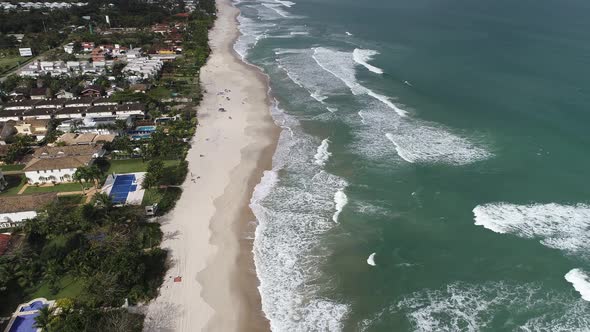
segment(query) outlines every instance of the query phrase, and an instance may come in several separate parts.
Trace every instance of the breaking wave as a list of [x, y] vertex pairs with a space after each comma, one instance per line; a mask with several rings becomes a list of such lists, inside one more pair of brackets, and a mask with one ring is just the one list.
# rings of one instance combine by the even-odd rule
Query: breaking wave
[[357, 63], [363, 66], [369, 70], [370, 71], [377, 74], [383, 74], [383, 70], [382, 69], [372, 65], [367, 62], [371, 60], [372, 60], [373, 56], [374, 56], [380, 53], [379, 52], [372, 50], [368, 50], [358, 49], [358, 48], [353, 51], [353, 60]]
[[[494, 330], [501, 326], [503, 331], [581, 331], [590, 326], [590, 308], [585, 301], [574, 297], [550, 291], [537, 284], [513, 284], [505, 282], [489, 282], [482, 284], [472, 284], [456, 282], [437, 290], [423, 290], [410, 294], [384, 312], [379, 313], [375, 316], [381, 317], [387, 314], [402, 314], [409, 320], [416, 331], [469, 331]], [[364, 326], [370, 326], [372, 319], [364, 320]], [[548, 312], [547, 307], [553, 308]]]
[[580, 269], [572, 269], [565, 275], [565, 279], [572, 284], [574, 288], [581, 296], [585, 301], [590, 301], [590, 278], [585, 272]]
[[590, 206], [585, 204], [569, 205], [563, 205], [554, 203], [546, 204], [539, 204], [519, 205], [507, 203], [490, 203], [475, 207], [473, 211], [476, 225], [482, 226], [497, 233], [510, 233], [524, 238], [539, 239], [542, 244], [548, 247], [561, 250], [571, 254], [586, 256], [590, 253], [590, 215]]
[[315, 140], [301, 130], [296, 120], [275, 109], [273, 116], [278, 124], [283, 128], [273, 160], [273, 169], [266, 172], [260, 183], [256, 186], [250, 205], [258, 222], [253, 248], [255, 264], [260, 282], [259, 288], [262, 300], [263, 311], [269, 319], [272, 331], [308, 331], [312, 330], [337, 331], [342, 329], [342, 323], [349, 310], [349, 306], [317, 295], [319, 290], [317, 283], [312, 282], [320, 276], [319, 268], [329, 252], [315, 250], [320, 244], [319, 237], [337, 225], [332, 220], [334, 210], [342, 209], [343, 203], [334, 201], [340, 191], [348, 185], [345, 180], [326, 172], [318, 165], [314, 163]]
[[327, 138], [322, 141], [322, 143], [318, 146], [316, 154], [314, 155], [315, 161], [316, 164], [320, 166], [325, 166], [326, 163], [331, 155], [331, 154], [328, 149], [330, 141]]

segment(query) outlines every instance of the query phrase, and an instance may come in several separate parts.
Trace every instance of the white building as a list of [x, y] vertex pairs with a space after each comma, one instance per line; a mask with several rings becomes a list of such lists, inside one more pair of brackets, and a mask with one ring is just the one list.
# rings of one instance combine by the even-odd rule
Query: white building
[[53, 76], [68, 75], [79, 75], [83, 74], [94, 75], [100, 75], [105, 73], [107, 68], [112, 67], [113, 63], [112, 61], [101, 61], [94, 63], [90, 63], [86, 61], [70, 61], [66, 62], [62, 61], [39, 61], [26, 66], [17, 74], [22, 77], [36, 77], [48, 74]]
[[63, 48], [65, 53], [72, 54], [74, 53], [74, 43], [70, 42], [72, 43], [65, 44]]
[[91, 165], [95, 159], [104, 156], [105, 151], [101, 145], [78, 145], [74, 146], [52, 147], [45, 146], [36, 150], [31, 161], [27, 164], [23, 170], [29, 183], [33, 184], [38, 183], [40, 184], [50, 182], [71, 182], [75, 173], [77, 168]]
[[163, 64], [162, 60], [156, 59], [151, 59], [144, 57], [139, 58], [135, 58], [129, 59], [127, 65], [123, 68], [122, 72], [127, 76], [128, 80], [132, 82], [136, 82], [145, 79], [153, 78], [158, 75], [162, 68]]

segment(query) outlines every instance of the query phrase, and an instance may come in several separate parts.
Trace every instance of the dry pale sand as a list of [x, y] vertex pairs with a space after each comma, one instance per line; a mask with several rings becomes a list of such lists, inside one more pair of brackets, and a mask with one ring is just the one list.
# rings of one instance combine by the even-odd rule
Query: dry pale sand
[[[247, 65], [237, 58], [232, 47], [238, 35], [236, 17], [239, 11], [226, 0], [218, 0], [218, 19], [210, 34], [210, 41], [213, 52], [207, 64], [202, 70], [201, 81], [206, 92], [199, 109], [199, 125], [188, 157], [190, 174], [183, 186], [184, 191], [174, 210], [161, 220], [164, 234], [163, 247], [170, 250], [171, 265], [157, 298], [148, 305], [144, 331], [269, 331], [268, 323], [262, 313], [252, 255], [253, 216], [248, 205], [254, 187], [259, 181], [264, 170], [270, 168], [279, 130], [271, 119], [267, 79], [258, 69]], [[182, 282], [176, 283], [172, 280], [177, 276], [182, 277]]]

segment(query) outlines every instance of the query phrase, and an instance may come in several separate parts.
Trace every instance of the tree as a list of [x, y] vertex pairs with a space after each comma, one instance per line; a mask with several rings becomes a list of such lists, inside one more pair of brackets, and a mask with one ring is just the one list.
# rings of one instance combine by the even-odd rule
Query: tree
[[77, 182], [81, 185], [82, 191], [84, 193], [85, 193], [85, 189], [84, 182], [87, 182], [89, 178], [88, 168], [86, 167], [79, 167], [75, 172], [73, 176], [73, 180]]
[[151, 188], [159, 184], [164, 175], [164, 162], [158, 159], [154, 159], [148, 163], [147, 172], [144, 178], [143, 185], [142, 183], [143, 188]]
[[88, 169], [87, 173], [90, 180], [94, 182], [94, 183], [97, 188], [103, 175], [103, 173], [101, 169], [95, 164], [92, 164], [94, 165], [88, 167]]
[[80, 53], [82, 50], [82, 46], [80, 42], [78, 41], [77, 41], [73, 43], [73, 53], [76, 54]]
[[83, 193], [85, 193], [85, 189], [84, 182], [93, 182], [96, 187], [99, 184], [103, 174], [102, 170], [96, 165], [88, 166], [79, 167], [76, 171], [73, 176], [73, 180], [80, 183]]
[[42, 332], [48, 332], [50, 329], [53, 319], [53, 310], [48, 307], [49, 306], [45, 306], [39, 310], [39, 314], [35, 319], [35, 325], [36, 327], [41, 329]]

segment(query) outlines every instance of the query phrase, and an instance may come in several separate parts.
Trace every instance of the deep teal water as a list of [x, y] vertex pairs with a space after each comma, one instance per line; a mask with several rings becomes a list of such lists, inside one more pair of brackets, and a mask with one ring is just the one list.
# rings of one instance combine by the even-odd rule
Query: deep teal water
[[[240, 1], [242, 37], [235, 47], [248, 61], [261, 67], [271, 78], [275, 120], [284, 127], [272, 172], [267, 173], [257, 190], [252, 204], [259, 223], [254, 246], [264, 311], [277, 331], [590, 331], [590, 303], [581, 298], [584, 291], [590, 292], [590, 263], [590, 208], [589, 203], [590, 137], [590, 3], [584, 1], [350, 0], [298, 0], [294, 2]], [[366, 260], [374, 252], [375, 267]]]

